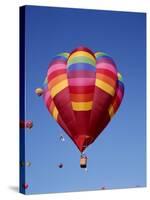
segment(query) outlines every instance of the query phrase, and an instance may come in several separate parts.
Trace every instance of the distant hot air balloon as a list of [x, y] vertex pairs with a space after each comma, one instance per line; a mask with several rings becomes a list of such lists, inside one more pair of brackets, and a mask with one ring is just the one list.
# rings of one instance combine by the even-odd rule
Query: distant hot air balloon
[[30, 186], [26, 183], [22, 185], [24, 189], [26, 189]]
[[70, 53], [60, 53], [53, 59], [49, 65], [48, 71], [46, 76], [46, 80], [45, 87], [43, 93], [44, 100], [48, 110], [61, 127], [62, 127], [78, 148], [81, 153], [91, 144], [94, 142], [97, 137], [101, 134], [103, 130], [108, 124], [118, 109], [121, 103], [124, 93], [124, 87], [121, 74], [117, 70], [116, 65], [112, 58], [105, 53], [99, 52], [94, 53], [89, 49], [85, 47], [79, 47], [74, 50]]
[[63, 168], [63, 164], [61, 162], [58, 166], [59, 168]]
[[60, 136], [60, 141], [64, 142], [65, 141], [65, 137], [64, 139], [63, 135]]
[[43, 89], [41, 88], [37, 88], [36, 87], [35, 92], [38, 96], [41, 96], [43, 93]]
[[31, 166], [31, 162], [29, 161], [26, 162], [22, 161], [20, 162], [22, 163], [20, 163], [22, 167], [26, 167], [24, 166], [29, 167]]
[[31, 120], [27, 120], [25, 121], [21, 120], [20, 123], [20, 128], [27, 128], [31, 129], [33, 126], [33, 122]]

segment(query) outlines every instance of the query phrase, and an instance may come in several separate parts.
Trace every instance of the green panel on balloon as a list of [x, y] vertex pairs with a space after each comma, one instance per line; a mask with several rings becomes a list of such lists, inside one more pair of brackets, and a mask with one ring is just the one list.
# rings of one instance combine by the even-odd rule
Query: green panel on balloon
[[122, 12], [80, 9], [34, 6], [24, 6], [20, 8], [20, 164], [20, 192], [24, 194], [35, 194], [103, 190], [142, 187], [146, 187], [146, 103], [146, 27], [146, 13]]

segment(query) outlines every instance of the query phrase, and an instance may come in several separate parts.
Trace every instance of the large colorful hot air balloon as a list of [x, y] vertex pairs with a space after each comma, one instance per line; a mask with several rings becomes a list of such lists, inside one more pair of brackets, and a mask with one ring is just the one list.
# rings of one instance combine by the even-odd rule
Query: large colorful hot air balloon
[[118, 109], [121, 103], [123, 97], [124, 91], [124, 86], [122, 80], [121, 74], [117, 70], [116, 65], [112, 58], [105, 53], [99, 52], [94, 53], [89, 49], [85, 47], [79, 47], [74, 50], [70, 53], [61, 53], [56, 56], [51, 62], [49, 66], [46, 78], [45, 86], [43, 94], [44, 100], [48, 110], [61, 127], [62, 127], [82, 153], [89, 145], [93, 143], [110, 121]]

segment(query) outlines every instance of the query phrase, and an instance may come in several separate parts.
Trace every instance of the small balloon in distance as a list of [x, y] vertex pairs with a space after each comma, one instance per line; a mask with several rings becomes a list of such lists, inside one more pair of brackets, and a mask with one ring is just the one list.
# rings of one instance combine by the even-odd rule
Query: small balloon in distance
[[61, 162], [58, 166], [59, 168], [63, 168], [63, 164]]
[[29, 161], [26, 162], [22, 161], [21, 164], [22, 167], [27, 166], [25, 167], [30, 167], [31, 166], [31, 162]]
[[26, 121], [26, 128], [27, 128], [31, 129], [33, 126], [33, 122], [31, 120], [27, 120], [29, 121]]
[[65, 139], [61, 134], [60, 139], [60, 141], [64, 142], [65, 140]]
[[37, 88], [36, 87], [35, 92], [37, 95], [37, 96], [41, 96], [43, 93], [43, 89], [41, 88]]
[[25, 121], [21, 120], [20, 123], [20, 128], [27, 128], [31, 129], [33, 126], [33, 122], [31, 120], [27, 120]]
[[28, 183], [25, 183], [22, 185], [24, 189], [28, 189], [29, 186]]

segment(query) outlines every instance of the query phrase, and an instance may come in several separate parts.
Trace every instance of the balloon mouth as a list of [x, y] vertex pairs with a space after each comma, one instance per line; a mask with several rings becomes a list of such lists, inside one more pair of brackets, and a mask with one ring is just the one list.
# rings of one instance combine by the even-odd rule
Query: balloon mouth
[[93, 141], [93, 137], [88, 135], [79, 135], [75, 140], [75, 142], [77, 146], [81, 153], [89, 146], [89, 143], [90, 145]]

